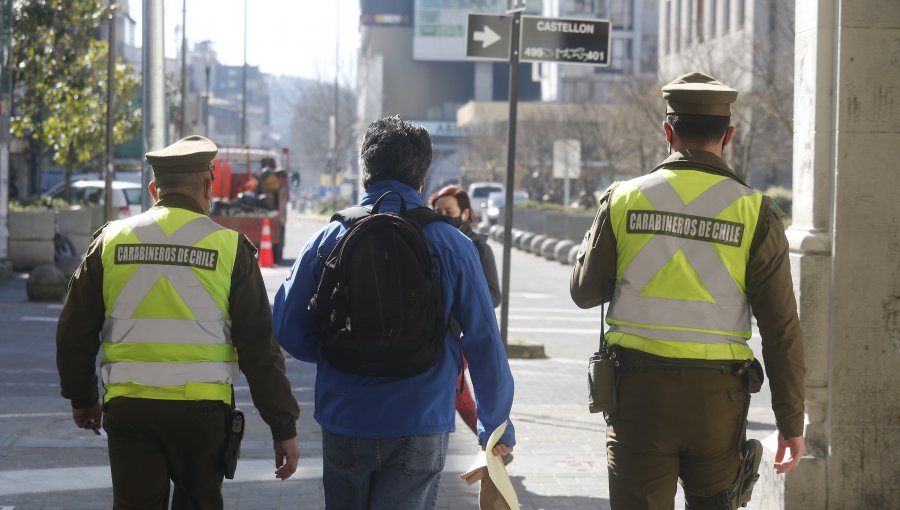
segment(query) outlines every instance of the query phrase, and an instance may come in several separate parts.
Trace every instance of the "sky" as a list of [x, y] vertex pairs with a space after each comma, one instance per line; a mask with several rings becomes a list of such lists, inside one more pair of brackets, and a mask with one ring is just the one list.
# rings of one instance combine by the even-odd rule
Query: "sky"
[[[259, 67], [263, 73], [327, 80], [333, 79], [335, 71], [335, 43], [339, 32], [340, 75], [344, 80], [355, 71], [355, 57], [359, 43], [358, 21], [359, 15], [359, 0], [247, 0], [247, 64]], [[166, 57], [175, 58], [181, 45], [181, 30], [183, 7], [185, 1], [188, 51], [199, 41], [212, 40], [220, 63], [228, 65], [242, 65], [244, 61], [244, 0], [163, 0], [164, 18], [164, 44]], [[142, 0], [128, 0], [130, 16], [138, 22], [135, 37], [137, 46], [141, 46]]]

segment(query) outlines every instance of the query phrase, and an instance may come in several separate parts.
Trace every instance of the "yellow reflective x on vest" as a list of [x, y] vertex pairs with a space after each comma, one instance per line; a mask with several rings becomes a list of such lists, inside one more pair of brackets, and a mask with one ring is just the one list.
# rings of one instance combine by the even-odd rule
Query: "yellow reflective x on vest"
[[173, 400], [221, 400], [228, 403], [232, 401], [231, 385], [238, 373], [237, 354], [231, 342], [229, 313], [228, 308], [232, 273], [237, 252], [238, 235], [202, 215], [178, 208], [153, 208], [145, 213], [108, 224], [103, 233], [101, 258], [104, 270], [103, 289], [106, 317], [101, 336], [104, 353], [101, 364], [101, 377], [106, 390], [104, 402], [116, 396]]
[[608, 342], [666, 357], [700, 359], [753, 359], [753, 354], [746, 341], [751, 336], [750, 309], [746, 296], [745, 279], [750, 247], [759, 214], [761, 195], [731, 178], [702, 171], [662, 169], [621, 184], [612, 193], [610, 217], [617, 244], [617, 282], [607, 318], [610, 328]]

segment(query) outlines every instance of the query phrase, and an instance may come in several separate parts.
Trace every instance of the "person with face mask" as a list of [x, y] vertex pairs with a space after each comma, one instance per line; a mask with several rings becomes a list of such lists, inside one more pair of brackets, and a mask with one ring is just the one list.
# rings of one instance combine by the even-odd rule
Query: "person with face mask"
[[471, 239], [477, 250], [480, 258], [481, 264], [488, 286], [494, 307], [499, 306], [501, 299], [501, 290], [494, 256], [490, 247], [487, 243], [487, 236], [476, 233], [471, 229], [472, 213], [471, 204], [468, 194], [460, 187], [451, 184], [434, 193], [429, 199], [429, 203], [433, 210], [446, 218], [449, 223], [454, 226]]
[[[429, 199], [429, 203], [433, 210], [446, 218], [447, 222], [454, 226], [471, 239], [478, 252], [484, 274], [494, 307], [499, 306], [501, 299], [501, 292], [495, 259], [486, 237], [473, 231], [471, 227], [472, 211], [469, 197], [463, 189], [454, 185], [449, 185], [434, 193]], [[473, 432], [477, 433], [477, 416], [475, 410], [475, 403], [467, 386], [465, 372], [467, 363], [464, 356], [463, 361], [463, 369], [460, 373], [457, 389], [456, 408], [466, 424]], [[455, 324], [450, 324], [458, 338], [460, 332]], [[511, 456], [503, 457], [507, 462]]]

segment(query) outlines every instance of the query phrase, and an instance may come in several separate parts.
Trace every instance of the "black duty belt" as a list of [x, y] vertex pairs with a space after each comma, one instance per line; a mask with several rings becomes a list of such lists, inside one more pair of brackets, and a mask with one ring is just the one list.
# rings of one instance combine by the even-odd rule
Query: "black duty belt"
[[666, 368], [671, 369], [696, 368], [716, 370], [740, 376], [751, 366], [753, 360], [704, 360], [671, 358], [661, 357], [635, 350], [623, 348], [619, 346], [612, 346], [610, 350], [610, 358], [615, 362], [615, 366], [620, 369], [653, 368]]

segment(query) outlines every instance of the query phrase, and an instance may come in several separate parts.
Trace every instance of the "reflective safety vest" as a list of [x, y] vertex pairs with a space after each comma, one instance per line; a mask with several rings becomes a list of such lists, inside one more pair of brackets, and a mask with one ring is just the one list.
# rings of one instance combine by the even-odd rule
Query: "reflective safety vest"
[[117, 396], [171, 400], [219, 400], [232, 403], [232, 383], [238, 374], [237, 354], [231, 342], [229, 306], [231, 278], [238, 247], [238, 234], [217, 224], [205, 216], [181, 208], [154, 208], [144, 213], [124, 220], [111, 222], [103, 232], [101, 258], [103, 266], [103, 292], [106, 314], [101, 336], [103, 351], [101, 375], [105, 390], [104, 403]]
[[718, 360], [753, 359], [753, 353], [746, 343], [751, 335], [750, 310], [746, 295], [745, 278], [751, 244], [757, 224], [763, 195], [728, 177], [697, 170], [674, 170], [660, 169], [647, 175], [622, 183], [612, 193], [609, 213], [617, 244], [617, 271], [615, 292], [606, 318], [610, 326], [609, 343], [665, 357]]

